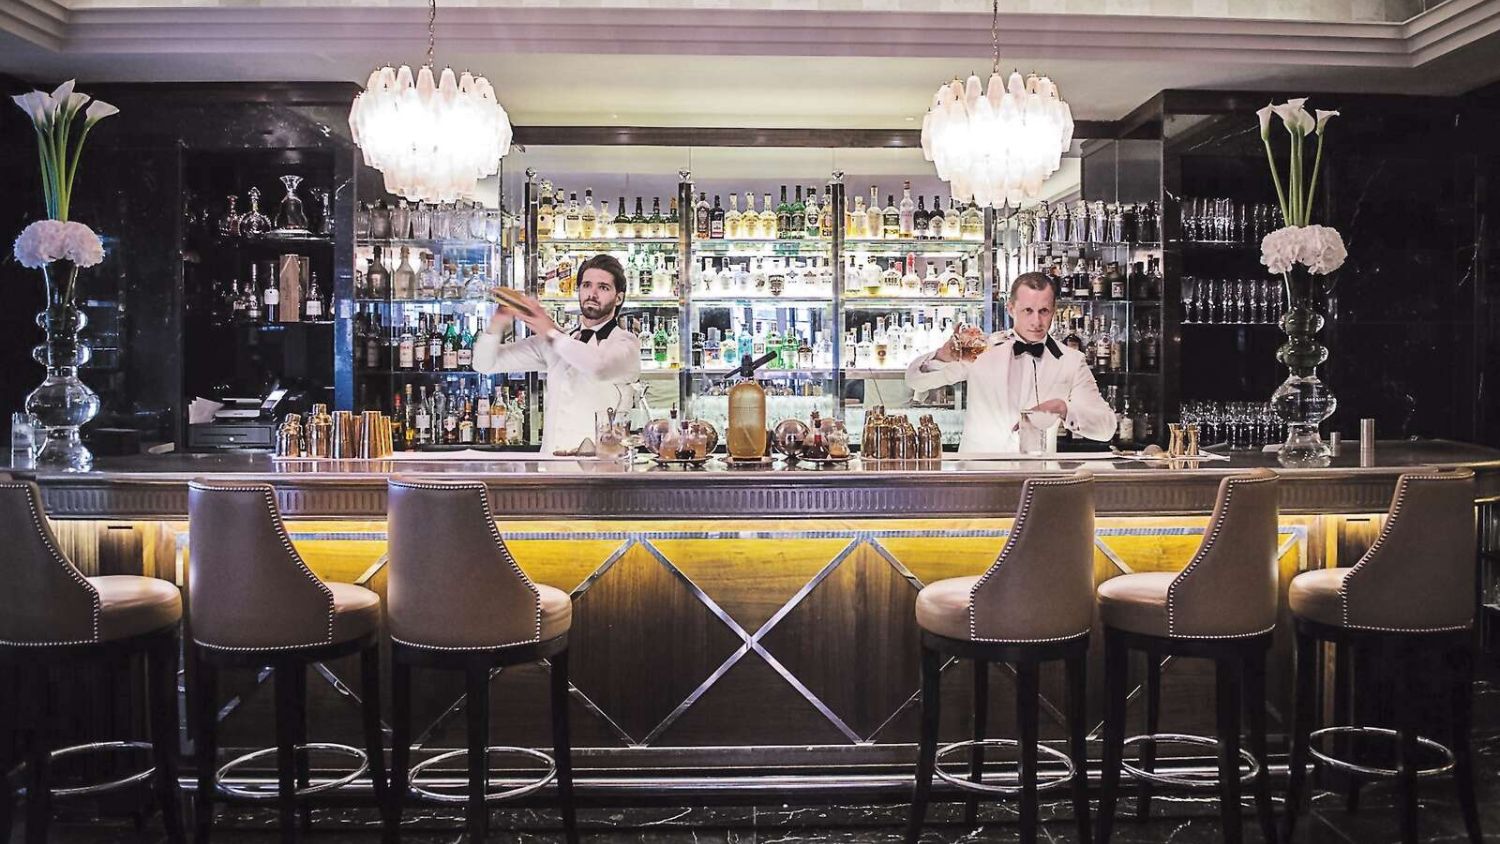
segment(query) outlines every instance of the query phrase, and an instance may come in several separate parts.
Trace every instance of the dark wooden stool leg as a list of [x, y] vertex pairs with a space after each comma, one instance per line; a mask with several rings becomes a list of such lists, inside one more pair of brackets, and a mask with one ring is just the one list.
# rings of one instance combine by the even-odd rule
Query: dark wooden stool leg
[[1088, 787], [1087, 714], [1086, 700], [1087, 690], [1086, 667], [1086, 655], [1067, 657], [1066, 664], [1068, 695], [1068, 717], [1070, 737], [1070, 752], [1076, 771], [1071, 790], [1073, 806], [1080, 844], [1092, 844], [1090, 827]]
[[488, 810], [485, 798], [487, 788], [488, 756], [487, 752], [488, 740], [489, 678], [487, 668], [481, 667], [469, 667], [466, 673], [467, 695], [465, 705], [467, 713], [468, 737], [468, 770], [469, 778], [468, 801], [466, 808], [468, 831], [471, 843], [483, 841], [486, 836]]
[[1020, 841], [1024, 844], [1033, 844], [1037, 840], [1038, 826], [1037, 764], [1039, 684], [1039, 664], [1030, 660], [1017, 663], [1017, 711], [1019, 738], [1019, 771], [1021, 788], [1019, 813]]
[[1229, 844], [1239, 844], [1243, 838], [1240, 798], [1240, 753], [1241, 665], [1238, 659], [1220, 658], [1215, 660], [1217, 725], [1219, 748], [1219, 776], [1220, 808], [1224, 840]]
[[[299, 790], [310, 786], [311, 753], [304, 747], [308, 742], [308, 723], [307, 706], [308, 684], [307, 679], [308, 673], [317, 670], [312, 666], [300, 667], [291, 674], [294, 681], [294, 700], [295, 704], [292, 724], [294, 732], [294, 758], [296, 766], [296, 785]], [[298, 812], [302, 832], [310, 831], [312, 826], [312, 809], [309, 803], [301, 802]]]
[[1309, 738], [1315, 719], [1315, 702], [1317, 667], [1316, 662], [1318, 640], [1299, 629], [1296, 633], [1294, 707], [1289, 777], [1282, 837], [1284, 841], [1290, 842], [1299, 814], [1309, 755]]
[[283, 659], [274, 665], [275, 729], [277, 748], [278, 795], [279, 823], [283, 842], [296, 842], [298, 837], [296, 786], [296, 749], [298, 706], [296, 701], [299, 684], [297, 674], [306, 670], [305, 666], [288, 659]]
[[941, 656], [934, 650], [923, 644], [921, 650], [922, 689], [921, 694], [921, 729], [919, 743], [919, 755], [910, 817], [906, 833], [906, 844], [915, 844], [919, 838], [925, 817], [935, 765], [940, 711], [940, 684]]
[[1243, 663], [1245, 708], [1247, 715], [1250, 752], [1260, 766], [1260, 774], [1253, 783], [1256, 799], [1258, 817], [1264, 841], [1269, 843], [1277, 840], [1276, 827], [1270, 789], [1270, 769], [1267, 751], [1266, 694], [1266, 653], [1262, 651], [1247, 657]]
[[1482, 837], [1476, 801], [1471, 743], [1473, 656], [1469, 650], [1455, 650], [1448, 655], [1450, 676], [1451, 746], [1455, 761], [1455, 783], [1467, 834], [1472, 844], [1480, 844]]
[[193, 693], [190, 699], [196, 713], [197, 733], [194, 738], [198, 786], [195, 803], [195, 839], [198, 844], [207, 844], [210, 838], [214, 815], [214, 804], [217, 763], [217, 667], [200, 655], [194, 662], [194, 680]]
[[[1146, 734], [1154, 735], [1159, 732], [1161, 695], [1160, 694], [1161, 660], [1159, 656], [1148, 652], [1146, 656], [1146, 681], [1145, 686]], [[1138, 819], [1143, 821], [1149, 819], [1152, 790], [1152, 784], [1148, 781], [1142, 780], [1137, 783], [1138, 791], [1137, 814]], [[1143, 770], [1150, 772], [1154, 771], [1156, 748], [1154, 741], [1148, 741], [1142, 745], [1140, 765]]]
[[387, 825], [388, 838], [398, 837], [404, 803], [408, 795], [411, 746], [411, 698], [412, 666], [393, 656], [392, 663], [393, 712], [392, 717], [392, 762], [391, 777], [388, 795], [390, 804]]
[[43, 665], [31, 668], [29, 681], [27, 685], [31, 706], [27, 800], [26, 833], [27, 844], [43, 844], [47, 841], [51, 810], [50, 803], [50, 752], [53, 733], [52, 725], [51, 685], [48, 668]]
[[560, 810], [562, 817], [566, 841], [570, 844], [577, 844], [578, 836], [574, 803], [569, 712], [569, 651], [565, 648], [550, 659], [551, 683], [550, 700], [554, 755], [556, 767]]
[[1396, 757], [1396, 783], [1397, 803], [1403, 844], [1415, 844], [1418, 840], [1418, 782], [1417, 773], [1420, 763], [1418, 756], [1418, 719], [1416, 692], [1409, 674], [1418, 667], [1413, 665], [1404, 647], [1397, 646], [1395, 663], [1396, 689], [1394, 702], [1398, 735]]
[[[1368, 674], [1365, 669], [1375, 667], [1367, 661], [1356, 666], [1364, 649], [1358, 649], [1352, 644], [1340, 643], [1335, 645], [1333, 723], [1340, 725], [1355, 725], [1365, 723], [1365, 711], [1377, 707], [1386, 690], [1378, 691], [1374, 700], [1354, 701], [1352, 675], [1359, 674], [1361, 682], [1365, 682]], [[1366, 745], [1345, 734], [1334, 738], [1336, 758], [1363, 762]], [[1356, 812], [1359, 805], [1362, 783], [1359, 777], [1350, 773], [1333, 774], [1333, 777], [1342, 777], [1346, 812]], [[1384, 675], [1385, 671], [1376, 671], [1377, 676]]]
[[[973, 664], [973, 726], [972, 738], [974, 742], [970, 749], [970, 781], [977, 783], [982, 782], [982, 773], [985, 755], [982, 743], [985, 739], [987, 732], [988, 696], [989, 686], [988, 663], [982, 659], [974, 659]], [[971, 792], [966, 798], [964, 819], [967, 827], [972, 830], [977, 826], [977, 814], [979, 795]]]
[[365, 747], [376, 801], [383, 818], [388, 816], [390, 808], [385, 761], [384, 745], [381, 724], [380, 653], [378, 644], [373, 644], [361, 651], [361, 709]]
[[11, 787], [9, 776], [17, 763], [13, 756], [13, 750], [19, 737], [19, 720], [17, 716], [17, 701], [20, 696], [20, 685], [17, 670], [11, 665], [0, 667], [0, 841], [9, 842], [14, 823], [13, 807], [15, 795]]
[[178, 771], [179, 708], [177, 682], [177, 670], [179, 663], [178, 639], [174, 632], [158, 637], [147, 656], [150, 688], [151, 730], [155, 769], [155, 788], [169, 842], [180, 844], [186, 840], [182, 817]]
[[1105, 672], [1106, 708], [1104, 730], [1104, 746], [1101, 775], [1101, 792], [1096, 837], [1097, 844], [1107, 844], [1111, 836], [1117, 799], [1123, 753], [1128, 667], [1128, 649], [1115, 631], [1105, 628]]

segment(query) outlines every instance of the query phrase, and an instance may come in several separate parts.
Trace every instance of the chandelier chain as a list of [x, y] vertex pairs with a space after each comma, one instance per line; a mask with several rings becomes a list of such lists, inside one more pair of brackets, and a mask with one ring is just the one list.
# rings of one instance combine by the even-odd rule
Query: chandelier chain
[[998, 41], [998, 22], [999, 0], [992, 0], [992, 40], [993, 56], [992, 73], [998, 75], [999, 71], [999, 63], [1000, 57]]
[[437, 10], [436, 0], [429, 0], [429, 14], [428, 27], [429, 35], [427, 53], [427, 65], [430, 67], [435, 67], [435, 21]]

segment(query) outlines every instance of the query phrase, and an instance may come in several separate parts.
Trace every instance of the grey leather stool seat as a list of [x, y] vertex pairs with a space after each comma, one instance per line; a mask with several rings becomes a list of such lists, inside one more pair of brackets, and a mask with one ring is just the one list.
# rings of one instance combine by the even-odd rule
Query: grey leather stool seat
[[[177, 703], [178, 629], [182, 613], [181, 595], [175, 584], [152, 577], [122, 576], [85, 577], [63, 553], [45, 517], [39, 489], [34, 483], [0, 479], [0, 536], [7, 542], [0, 569], [7, 591], [7, 604], [0, 616], [0, 666], [8, 677], [0, 691], [0, 835], [8, 837], [12, 827], [12, 798], [6, 778], [18, 761], [8, 758], [14, 733], [29, 731], [26, 754], [26, 842], [46, 842], [52, 797], [95, 795], [151, 781], [170, 842], [185, 842], [177, 775]], [[151, 741], [108, 741], [63, 748], [51, 747], [63, 715], [49, 702], [56, 691], [51, 681], [52, 672], [83, 667], [103, 673], [143, 655], [147, 664]], [[59, 789], [52, 783], [51, 762], [86, 751], [133, 751], [150, 749], [155, 767], [108, 783]]]
[[[572, 619], [572, 600], [566, 592], [532, 581], [517, 564], [498, 531], [483, 482], [430, 482], [396, 478], [388, 481], [389, 609], [393, 674], [393, 775], [388, 818], [391, 826], [399, 825], [403, 803], [415, 797], [431, 802], [464, 803], [470, 841], [481, 841], [487, 835], [490, 802], [537, 792], [555, 779], [566, 841], [576, 844], [568, 712], [568, 636]], [[528, 748], [504, 748], [489, 746], [489, 695], [492, 669], [538, 661], [549, 662], [553, 756]], [[462, 671], [466, 680], [467, 749], [425, 759], [416, 768], [410, 767], [412, 674], [415, 668]], [[488, 757], [494, 751], [510, 751], [541, 760], [550, 769], [540, 777], [501, 792], [489, 792]], [[442, 794], [413, 784], [416, 774], [449, 758], [467, 754], [468, 787], [464, 796]]]
[[[1468, 839], [1482, 840], [1474, 788], [1470, 730], [1474, 643], [1476, 540], [1473, 472], [1466, 470], [1403, 473], [1400, 479], [1378, 539], [1355, 566], [1302, 573], [1292, 580], [1289, 596], [1296, 632], [1296, 674], [1292, 756], [1284, 834], [1289, 840], [1299, 812], [1309, 754], [1324, 766], [1350, 774], [1349, 808], [1356, 804], [1360, 778], [1395, 778], [1403, 841], [1417, 842], [1417, 778], [1438, 771], [1420, 770], [1419, 743], [1445, 757], [1438, 770], [1452, 768]], [[1419, 685], [1438, 668], [1447, 684], [1448, 747], [1420, 734], [1424, 727], [1418, 715], [1418, 703], [1431, 697]], [[1341, 739], [1335, 751], [1347, 755], [1353, 737], [1395, 739], [1395, 768], [1381, 768], [1311, 749], [1314, 736]], [[1335, 642], [1334, 711], [1343, 724], [1313, 732], [1318, 667], [1317, 650], [1321, 642]], [[1392, 717], [1381, 725], [1352, 713], [1353, 701], [1350, 676], [1368, 669], [1376, 676], [1356, 678], [1358, 687], [1380, 698], [1364, 710], [1389, 709]]]
[[[1038, 829], [1038, 790], [1069, 785], [1081, 844], [1089, 844], [1085, 695], [1088, 640], [1094, 617], [1094, 477], [1086, 471], [1067, 478], [1026, 480], [1014, 525], [996, 560], [983, 575], [936, 581], [919, 591], [915, 611], [922, 638], [921, 734], [913, 806], [905, 840], [915, 842], [920, 836], [934, 774], [967, 792], [966, 821], [973, 828], [977, 818], [978, 794], [1019, 794], [1021, 841], [1035, 842]], [[967, 782], [937, 769], [941, 669], [949, 658], [973, 660], [973, 739], [945, 750], [969, 749], [970, 772]], [[1069, 774], [1040, 785], [1038, 775], [1039, 672], [1042, 662], [1064, 660], [1068, 687], [1069, 755], [1045, 747], [1047, 754], [1072, 769]], [[1017, 678], [1018, 741], [987, 739], [988, 667], [991, 662], [1014, 662]], [[982, 782], [984, 749], [988, 745], [1016, 745], [1020, 754], [1019, 789]]]
[[[1147, 658], [1146, 695], [1147, 734], [1131, 740], [1143, 743], [1140, 764], [1129, 769], [1139, 785], [1138, 814], [1148, 817], [1153, 782], [1175, 782], [1154, 773], [1155, 743], [1172, 739], [1217, 747], [1220, 814], [1225, 841], [1235, 844], [1242, 839], [1240, 804], [1240, 708], [1248, 703], [1250, 751], [1261, 829], [1267, 840], [1274, 840], [1275, 831], [1266, 772], [1265, 663], [1278, 613], [1277, 566], [1278, 479], [1274, 471], [1258, 470], [1223, 478], [1205, 536], [1187, 567], [1178, 573], [1129, 573], [1106, 580], [1098, 589], [1099, 609], [1105, 633], [1106, 709], [1098, 842], [1110, 841], [1124, 753], [1129, 651], [1142, 650]], [[1165, 656], [1211, 659], [1215, 662], [1217, 741], [1201, 737], [1160, 734], [1160, 667]]]
[[[189, 485], [190, 543], [188, 595], [193, 678], [191, 692], [197, 717], [195, 736], [198, 785], [196, 824], [198, 841], [208, 840], [217, 800], [276, 800], [283, 841], [295, 841], [300, 827], [309, 826], [312, 798], [348, 783], [368, 769], [379, 805], [385, 807], [384, 753], [380, 729], [379, 632], [382, 617], [378, 594], [356, 585], [324, 582], [314, 574], [291, 543], [269, 484], [197, 479]], [[217, 760], [218, 674], [222, 668], [258, 669], [270, 666], [274, 671], [277, 790], [263, 793], [225, 785], [219, 775], [269, 751], [258, 751], [220, 767]], [[356, 654], [360, 655], [360, 693], [365, 747], [361, 749], [328, 743], [308, 744], [306, 719], [307, 669], [314, 664]], [[317, 749], [357, 758], [358, 770], [346, 777], [316, 784], [311, 783], [309, 751]]]

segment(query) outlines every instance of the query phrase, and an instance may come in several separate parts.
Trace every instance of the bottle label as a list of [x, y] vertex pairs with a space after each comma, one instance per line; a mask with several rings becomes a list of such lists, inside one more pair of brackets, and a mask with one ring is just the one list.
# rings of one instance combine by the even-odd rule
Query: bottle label
[[399, 355], [399, 366], [403, 369], [408, 369], [412, 368], [414, 364], [413, 355], [413, 347], [409, 344], [401, 344]]
[[279, 290], [276, 286], [266, 287], [264, 292], [263, 301], [266, 306], [270, 306], [279, 305]]
[[452, 370], [457, 368], [457, 354], [456, 350], [446, 350], [442, 356], [442, 365], [444, 369]]
[[457, 353], [457, 363], [459, 368], [464, 369], [472, 368], [472, 363], [473, 353], [471, 348], [460, 349]]
[[306, 313], [308, 317], [322, 316], [321, 302], [317, 300], [308, 300], [306, 307]]

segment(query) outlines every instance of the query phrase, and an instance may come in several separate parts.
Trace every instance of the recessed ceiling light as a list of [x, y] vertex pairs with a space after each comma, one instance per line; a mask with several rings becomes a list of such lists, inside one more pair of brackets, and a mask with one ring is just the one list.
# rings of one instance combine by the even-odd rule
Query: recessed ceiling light
[[914, 121], [914, 117], [910, 116], [906, 116], [908, 117], [905, 117], [905, 121], [909, 122], [913, 122]]

